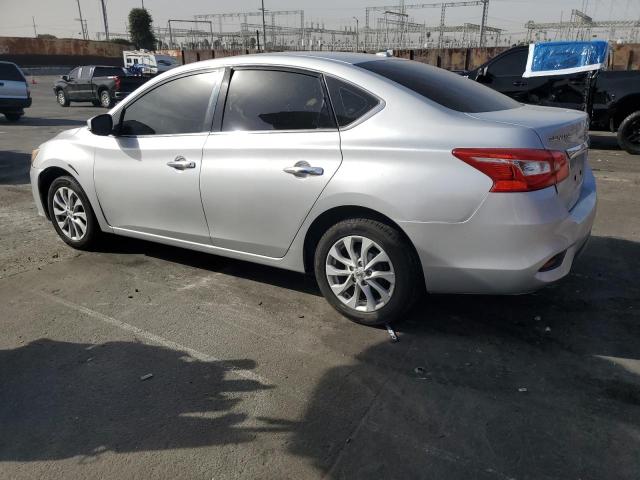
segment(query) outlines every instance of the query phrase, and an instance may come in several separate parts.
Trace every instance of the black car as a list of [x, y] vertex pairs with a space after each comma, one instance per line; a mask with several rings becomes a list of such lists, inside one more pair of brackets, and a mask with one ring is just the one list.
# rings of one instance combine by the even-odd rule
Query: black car
[[74, 68], [69, 74], [63, 76], [55, 82], [53, 87], [58, 103], [65, 108], [72, 102], [91, 102], [96, 106], [107, 108], [112, 107], [116, 101], [123, 98], [147, 81], [150, 77], [129, 75], [124, 68], [111, 66], [82, 66]]
[[508, 50], [468, 73], [468, 77], [509, 96], [522, 103], [575, 109], [587, 112], [590, 116], [592, 130], [617, 132], [619, 146], [631, 154], [640, 154], [640, 71], [610, 71], [604, 70], [553, 76], [523, 78], [528, 56], [528, 46], [522, 46]]

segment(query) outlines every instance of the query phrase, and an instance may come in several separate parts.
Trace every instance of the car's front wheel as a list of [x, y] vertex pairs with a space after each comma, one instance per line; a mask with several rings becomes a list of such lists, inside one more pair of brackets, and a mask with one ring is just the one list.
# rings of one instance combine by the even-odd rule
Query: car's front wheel
[[315, 251], [314, 265], [316, 278], [323, 295], [334, 308], [353, 321], [367, 325], [382, 325], [398, 320], [410, 309], [421, 289], [421, 277], [418, 272], [418, 263], [412, 248], [397, 229], [391, 226], [376, 220], [364, 218], [355, 218], [341, 221], [327, 230], [320, 240]]
[[96, 242], [100, 233], [100, 229], [88, 199], [81, 187], [75, 179], [69, 176], [63, 176], [55, 179], [50, 186], [48, 193], [48, 208], [50, 218], [57, 233], [68, 245], [82, 250], [91, 248]]
[[63, 89], [59, 89], [56, 93], [56, 99], [60, 106], [64, 107], [68, 107], [70, 103], [70, 102]]
[[632, 154], [640, 154], [640, 111], [631, 114], [623, 120], [619, 127], [617, 136], [620, 147]]

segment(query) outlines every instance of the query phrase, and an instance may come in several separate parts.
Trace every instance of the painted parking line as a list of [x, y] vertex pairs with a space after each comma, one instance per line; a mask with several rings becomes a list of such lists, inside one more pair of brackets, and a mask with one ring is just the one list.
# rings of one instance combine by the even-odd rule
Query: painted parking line
[[233, 372], [243, 378], [269, 385], [274, 384], [268, 379], [263, 377], [249, 370], [239, 368], [220, 359], [170, 340], [158, 335], [99, 312], [46, 292], [36, 292], [41, 296], [51, 301], [88, 316], [125, 331], [133, 333], [149, 341], [177, 351], [184, 351], [197, 360], [205, 362], [216, 362], [220, 363], [227, 369]]

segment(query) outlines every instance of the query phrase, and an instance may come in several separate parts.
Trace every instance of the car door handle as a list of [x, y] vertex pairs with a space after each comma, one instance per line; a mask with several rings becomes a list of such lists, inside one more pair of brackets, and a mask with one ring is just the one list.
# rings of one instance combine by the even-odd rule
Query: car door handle
[[179, 170], [191, 169], [196, 167], [196, 163], [193, 161], [187, 161], [183, 156], [178, 156], [172, 161], [167, 162], [168, 166], [173, 168]]
[[284, 168], [283, 171], [287, 173], [292, 174], [295, 176], [302, 176], [311, 175], [316, 176], [323, 175], [324, 171], [322, 167], [312, 167], [308, 162], [304, 161], [299, 161], [293, 166]]
[[513, 86], [526, 86], [527, 84], [527, 82], [517, 80], [513, 82]]

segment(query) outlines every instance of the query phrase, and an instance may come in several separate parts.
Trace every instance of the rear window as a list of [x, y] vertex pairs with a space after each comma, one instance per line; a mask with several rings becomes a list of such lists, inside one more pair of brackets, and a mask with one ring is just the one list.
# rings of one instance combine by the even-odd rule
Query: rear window
[[94, 77], [122, 76], [124, 74], [123, 69], [119, 67], [96, 67], [94, 71]]
[[355, 64], [357, 66], [387, 78], [445, 107], [459, 112], [474, 113], [504, 110], [518, 108], [521, 104], [502, 94], [462, 76], [423, 63], [407, 60], [395, 59], [377, 60]]
[[15, 65], [6, 63], [0, 63], [0, 80], [15, 81], [25, 81], [24, 77]]

